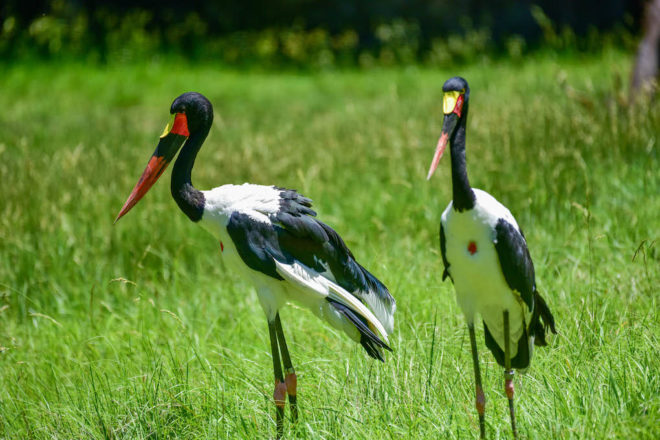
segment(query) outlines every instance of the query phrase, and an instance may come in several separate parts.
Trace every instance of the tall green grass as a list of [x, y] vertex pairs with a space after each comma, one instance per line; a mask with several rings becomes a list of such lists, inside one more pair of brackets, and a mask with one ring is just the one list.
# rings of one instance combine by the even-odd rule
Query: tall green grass
[[[539, 287], [554, 312], [559, 332], [547, 348], [538, 350], [528, 374], [516, 378], [519, 429], [523, 438], [657, 438], [660, 434], [660, 384], [658, 295], [660, 187], [657, 158], [660, 116], [657, 104], [625, 105], [629, 55], [606, 51], [601, 57], [580, 59], [539, 56], [519, 64], [499, 63], [439, 71], [418, 68], [329, 73], [247, 73], [183, 64], [142, 64], [101, 68], [72, 64], [2, 66], [0, 77], [0, 416], [0, 438], [265, 438], [274, 435], [271, 364], [266, 323], [252, 286], [225, 269], [217, 243], [180, 213], [170, 197], [167, 175], [133, 211], [114, 227], [113, 219], [141, 173], [167, 120], [170, 101], [189, 89], [207, 94], [217, 112], [211, 135], [198, 158], [192, 179], [200, 189], [246, 181], [296, 188], [313, 199], [320, 217], [340, 232], [360, 262], [387, 284], [398, 303], [392, 353], [383, 364], [372, 361], [359, 346], [295, 306], [284, 309], [282, 318], [299, 376], [300, 423], [286, 428], [288, 438], [475, 438], [478, 432], [468, 334], [450, 283], [443, 283], [437, 236], [439, 217], [451, 196], [448, 159], [429, 183], [424, 179], [441, 126], [441, 88], [445, 79], [458, 73], [469, 80], [472, 91], [468, 131], [468, 168], [473, 185], [489, 191], [510, 208], [525, 231], [536, 266]], [[488, 438], [511, 437], [502, 372], [484, 346], [481, 328], [478, 333], [487, 402]]]

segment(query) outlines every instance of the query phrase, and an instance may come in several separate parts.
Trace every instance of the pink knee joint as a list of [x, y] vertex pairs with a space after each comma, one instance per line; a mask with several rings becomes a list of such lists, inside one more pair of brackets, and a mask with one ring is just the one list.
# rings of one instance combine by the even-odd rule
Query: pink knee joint
[[281, 382], [276, 382], [275, 387], [274, 393], [273, 398], [274, 396], [275, 405], [279, 408], [284, 408], [285, 404], [287, 391], [287, 387], [285, 383]]
[[476, 392], [476, 407], [479, 414], [484, 414], [486, 401], [484, 393], [482, 388], [481, 387], [477, 387]]
[[295, 373], [296, 372], [293, 372], [286, 375], [285, 380], [286, 388], [286, 392], [291, 396], [296, 396], [297, 384], [297, 377]]
[[514, 371], [512, 370], [508, 370], [510, 371], [505, 371], [505, 392], [509, 400], [513, 399], [514, 395], [514, 383], [513, 385]]
[[505, 381], [505, 391], [507, 396], [509, 400], [513, 399], [514, 395], [514, 386], [513, 381], [509, 379]]

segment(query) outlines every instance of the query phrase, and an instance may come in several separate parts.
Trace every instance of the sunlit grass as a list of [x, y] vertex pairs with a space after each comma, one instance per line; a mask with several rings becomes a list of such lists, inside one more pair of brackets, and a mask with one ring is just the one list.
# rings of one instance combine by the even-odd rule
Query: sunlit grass
[[[431, 182], [424, 180], [441, 125], [441, 87], [446, 77], [463, 74], [472, 87], [468, 141], [468, 168], [473, 185], [491, 192], [511, 209], [525, 231], [536, 264], [538, 283], [557, 319], [559, 333], [546, 349], [538, 350], [528, 375], [516, 377], [519, 429], [524, 438], [657, 438], [660, 434], [660, 393], [657, 244], [660, 207], [657, 149], [660, 115], [657, 105], [624, 106], [628, 55], [608, 52], [599, 58], [565, 60], [539, 56], [523, 64], [472, 65], [452, 72], [411, 69], [309, 74], [227, 72], [210, 66], [152, 65], [94, 68], [77, 65], [4, 66], [0, 80], [0, 432], [0, 438], [264, 438], [273, 435], [272, 376], [266, 323], [252, 287], [224, 268], [217, 243], [180, 213], [171, 199], [166, 176], [130, 214], [113, 227], [113, 219], [145, 166], [169, 117], [169, 103], [182, 92], [194, 90], [209, 96], [217, 112], [211, 135], [197, 160], [193, 180], [200, 189], [247, 181], [295, 188], [312, 198], [321, 218], [339, 231], [362, 263], [387, 284], [398, 302], [392, 353], [384, 365], [373, 361], [359, 347], [303, 310], [290, 306], [281, 313], [297, 369], [302, 417], [294, 435], [303, 438], [475, 438], [478, 434], [467, 331], [449, 283], [440, 283], [441, 267], [437, 236], [439, 216], [451, 196], [449, 161], [443, 161]], [[500, 370], [479, 336], [490, 438], [508, 438], [510, 431]]]

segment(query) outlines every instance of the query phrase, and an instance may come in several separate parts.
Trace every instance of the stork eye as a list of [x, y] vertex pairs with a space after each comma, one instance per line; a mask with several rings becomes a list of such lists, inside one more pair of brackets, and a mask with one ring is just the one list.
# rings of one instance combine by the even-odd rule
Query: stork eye
[[160, 137], [161, 138], [163, 138], [168, 135], [173, 127], [176, 114], [173, 114], [171, 119], [169, 123], [166, 126], [163, 132]]
[[456, 105], [458, 98], [461, 93], [458, 91], [449, 91], [444, 93], [443, 98], [443, 110], [444, 114], [451, 114], [454, 109]]

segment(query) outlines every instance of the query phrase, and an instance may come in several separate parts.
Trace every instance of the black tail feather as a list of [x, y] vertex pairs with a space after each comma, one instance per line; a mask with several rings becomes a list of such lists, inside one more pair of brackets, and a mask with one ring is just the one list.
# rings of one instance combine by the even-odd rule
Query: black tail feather
[[[547, 342], [545, 338], [547, 329], [556, 334], [555, 323], [554, 318], [544, 299], [535, 290], [534, 295], [534, 309], [528, 329], [523, 324], [523, 333], [517, 343], [517, 353], [515, 357], [511, 358], [511, 367], [518, 369], [524, 369], [529, 367], [532, 353], [529, 344], [529, 337], [534, 336], [534, 345], [541, 346], [546, 346]], [[498, 364], [505, 367], [505, 354], [492, 335], [484, 320], [485, 343], [493, 354]]]
[[385, 362], [381, 352], [372, 341], [367, 338], [363, 335], [361, 335], [360, 343], [366, 351], [369, 356], [382, 362]]
[[[531, 357], [529, 347], [528, 332], [523, 327], [523, 334], [517, 343], [517, 355], [510, 359], [512, 368], [523, 369], [529, 367]], [[485, 344], [490, 350], [500, 366], [505, 367], [505, 352], [494, 339], [485, 321], [483, 321], [484, 328]]]
[[535, 303], [533, 315], [530, 324], [530, 334], [535, 337], [534, 344], [538, 346], [546, 346], [547, 342], [545, 338], [546, 332], [549, 328], [552, 333], [556, 334], [554, 317], [551, 312], [547, 304], [538, 291], [534, 291], [534, 297]]
[[360, 342], [369, 356], [381, 361], [384, 362], [381, 352], [378, 348], [383, 348], [389, 351], [393, 350], [375, 334], [369, 327], [365, 319], [358, 315], [357, 315], [355, 311], [345, 305], [333, 300], [330, 299], [326, 300], [351, 322], [361, 334]]

